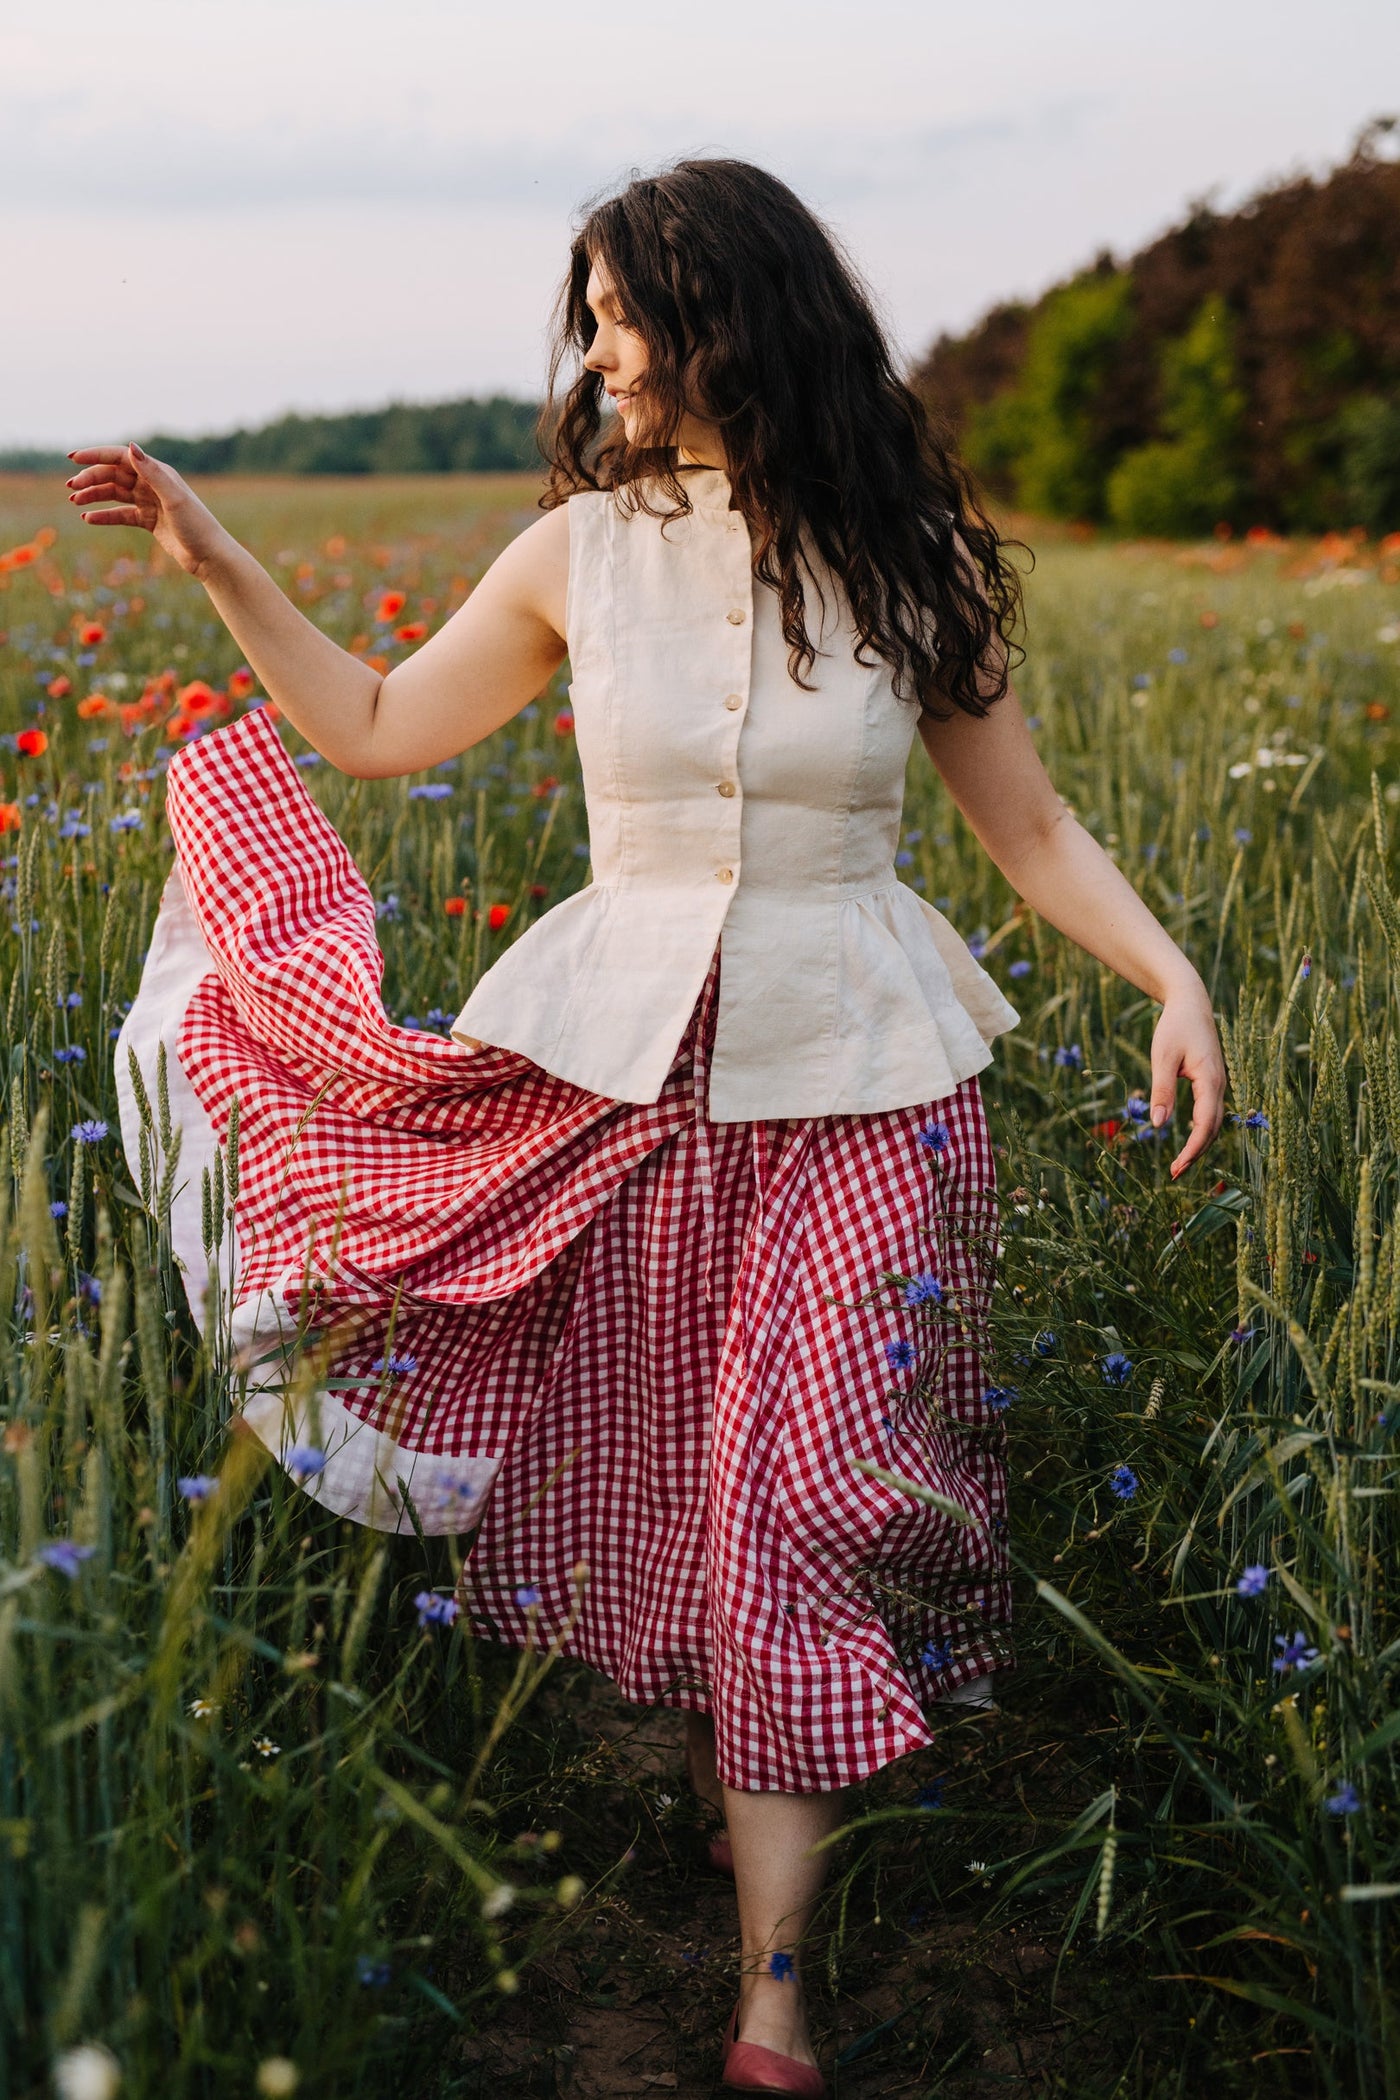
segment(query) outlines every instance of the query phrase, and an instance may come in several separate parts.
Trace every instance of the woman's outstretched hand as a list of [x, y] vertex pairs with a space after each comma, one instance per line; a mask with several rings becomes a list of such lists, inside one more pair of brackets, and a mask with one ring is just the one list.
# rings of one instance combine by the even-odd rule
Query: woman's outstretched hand
[[1193, 1088], [1193, 1111], [1189, 1139], [1170, 1166], [1174, 1179], [1216, 1138], [1223, 1120], [1226, 1073], [1209, 999], [1203, 984], [1196, 978], [1169, 993], [1162, 1006], [1151, 1046], [1152, 1082], [1150, 1108], [1152, 1126], [1160, 1129], [1174, 1110], [1178, 1076], [1187, 1078]]
[[225, 529], [173, 468], [147, 455], [134, 442], [128, 445], [84, 448], [69, 454], [79, 469], [68, 481], [70, 501], [81, 504], [102, 503], [112, 507], [82, 512], [85, 524], [134, 526], [152, 533], [158, 545], [184, 570], [200, 579], [214, 555], [229, 540]]

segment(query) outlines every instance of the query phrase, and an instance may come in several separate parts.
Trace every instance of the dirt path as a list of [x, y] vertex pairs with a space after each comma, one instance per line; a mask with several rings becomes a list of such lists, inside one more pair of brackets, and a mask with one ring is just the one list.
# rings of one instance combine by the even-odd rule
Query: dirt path
[[[553, 1952], [527, 1970], [521, 1988], [467, 2050], [468, 2093], [560, 2095], [572, 2100], [616, 2100], [653, 2093], [708, 2100], [718, 2091], [721, 2028], [733, 2004], [738, 1935], [732, 1884], [705, 1866], [697, 1813], [682, 1776], [682, 1721], [670, 1711], [640, 1717], [602, 1681], [584, 1676], [569, 1686], [569, 1711], [582, 1753], [566, 1776], [595, 1800], [597, 1836], [608, 1821], [626, 1851], [629, 1832], [637, 1832], [626, 1866]], [[813, 1981], [818, 2044], [839, 2100], [906, 2100], [977, 2093], [1036, 2096], [1085, 2090], [1077, 2075], [1089, 2070], [1083, 2032], [1069, 2049], [1075, 2016], [1048, 2002], [1054, 1951], [1021, 1927], [980, 1928], [983, 1899], [975, 1881], [943, 1900], [932, 1889], [917, 1819], [884, 1827], [876, 1861], [859, 1870], [846, 1892], [843, 1920], [838, 1889], [826, 1925], [840, 1936], [840, 1960], [822, 1964]], [[1004, 1763], [1006, 1721], [985, 1720], [946, 1727], [936, 1748], [903, 1761], [866, 1792], [865, 1807], [908, 1800], [935, 1775], [970, 1791]], [[1076, 2058], [1076, 2080], [1067, 2084], [1062, 2066]]]

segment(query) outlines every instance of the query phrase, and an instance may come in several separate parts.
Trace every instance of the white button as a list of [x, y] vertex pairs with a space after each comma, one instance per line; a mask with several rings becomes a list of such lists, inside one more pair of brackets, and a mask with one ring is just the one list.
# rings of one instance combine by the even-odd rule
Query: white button
[[716, 870], [716, 879], [722, 883], [730, 883], [733, 879], [733, 870], [728, 867], [721, 867]]
[[724, 797], [732, 797], [736, 792], [736, 784], [730, 781], [724, 781], [718, 784], [718, 793]]
[[746, 618], [743, 609], [735, 608], [729, 611], [726, 616], [729, 623], [736, 626], [742, 624]]
[[731, 711], [735, 711], [742, 707], [743, 703], [742, 695], [735, 693], [730, 693], [725, 697], [724, 706]]

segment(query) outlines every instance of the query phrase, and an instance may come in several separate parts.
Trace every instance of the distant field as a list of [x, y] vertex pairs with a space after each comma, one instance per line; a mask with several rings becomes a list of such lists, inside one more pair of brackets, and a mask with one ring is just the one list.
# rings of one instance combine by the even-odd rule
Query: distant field
[[[1161, 1144], [1139, 1117], [1155, 1009], [1020, 908], [915, 750], [899, 869], [970, 938], [1022, 1016], [984, 1081], [999, 1150], [1004, 1232], [995, 1374], [1010, 1390], [1019, 1665], [991, 1731], [959, 1730], [874, 1782], [833, 1884], [818, 2018], [848, 2049], [842, 2100], [930, 2094], [1384, 2096], [1400, 2079], [1393, 1991], [1398, 1834], [1396, 1406], [1400, 1403], [1400, 545], [1358, 541], [1117, 545], [1022, 521], [1037, 554], [1020, 691], [1057, 787], [1194, 957], [1214, 995], [1231, 1067], [1233, 1119], [1204, 1166], [1171, 1188]], [[251, 686], [201, 591], [129, 531], [82, 528], [50, 477], [0, 480], [0, 795], [9, 1092], [0, 1245], [0, 2100], [44, 2091], [54, 2053], [89, 2038], [111, 2048], [133, 2094], [242, 2096], [270, 2058], [294, 2061], [304, 2094], [710, 2091], [730, 1984], [728, 1898], [690, 1873], [694, 1821], [665, 1728], [644, 1753], [583, 1674], [563, 1666], [521, 1714], [513, 1659], [416, 1625], [413, 1595], [452, 1573], [446, 1542], [383, 1541], [328, 1517], [225, 1445], [233, 1383], [217, 1336], [191, 1330], [161, 1222], [133, 1194], [117, 1144], [110, 1039], [134, 991], [166, 867], [162, 769], [178, 742], [242, 711]], [[499, 735], [419, 781], [349, 782], [280, 728], [376, 894], [390, 1016], [441, 1030], [502, 943], [588, 876], [582, 802], [563, 680]], [[326, 632], [387, 666], [451, 614], [501, 543], [538, 514], [529, 476], [208, 482], [199, 490]], [[188, 1505], [176, 1480], [224, 1472], [224, 1516]], [[64, 1539], [93, 1550], [69, 1575], [35, 1555]]]

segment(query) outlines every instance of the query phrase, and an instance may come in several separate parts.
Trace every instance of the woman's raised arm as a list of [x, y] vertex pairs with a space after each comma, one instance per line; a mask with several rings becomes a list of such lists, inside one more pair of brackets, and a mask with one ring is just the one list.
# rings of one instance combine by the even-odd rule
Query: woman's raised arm
[[69, 481], [70, 501], [110, 506], [84, 513], [85, 523], [146, 529], [178, 565], [200, 581], [270, 698], [316, 749], [347, 775], [369, 778], [402, 775], [432, 766], [482, 740], [541, 692], [565, 655], [564, 612], [568, 573], [567, 508], [549, 512], [509, 544], [464, 604], [424, 646], [387, 674], [378, 673], [327, 637], [296, 607], [254, 557], [226, 530], [176, 471], [132, 446], [83, 448], [70, 454], [79, 469]]

